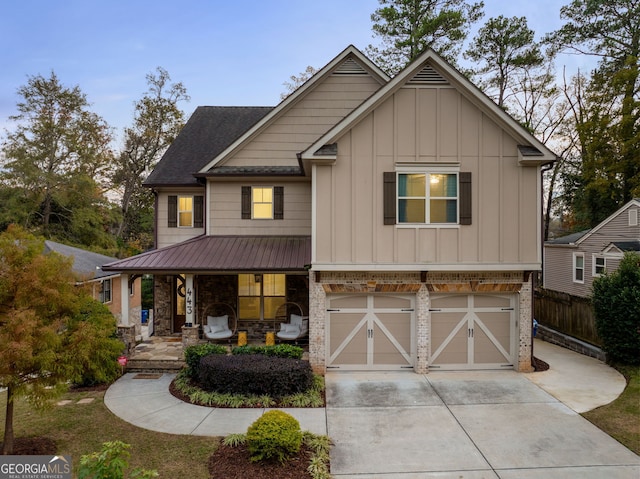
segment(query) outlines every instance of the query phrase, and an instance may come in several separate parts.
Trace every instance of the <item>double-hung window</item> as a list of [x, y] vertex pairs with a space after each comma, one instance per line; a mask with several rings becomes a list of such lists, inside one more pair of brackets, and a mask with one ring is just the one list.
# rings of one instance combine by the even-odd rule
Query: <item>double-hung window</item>
[[606, 269], [606, 257], [602, 256], [593, 255], [593, 276], [599, 276], [605, 273]]
[[112, 301], [112, 281], [109, 277], [108, 279], [104, 279], [101, 283], [101, 289], [99, 295], [99, 301], [103, 303], [108, 303]]
[[184, 228], [201, 228], [205, 225], [203, 221], [204, 215], [203, 195], [170, 195], [168, 198], [168, 213], [167, 226], [171, 228], [179, 227]]
[[399, 172], [397, 179], [397, 209], [398, 213], [397, 220], [399, 224], [458, 224], [459, 199], [458, 172], [442, 172], [426, 171], [424, 172]]
[[584, 259], [584, 253], [574, 253], [573, 258], [573, 281], [577, 283], [584, 283], [584, 272], [585, 268]]
[[257, 220], [268, 219], [279, 220], [284, 219], [284, 186], [242, 186], [241, 205], [241, 219], [259, 219]]
[[193, 227], [193, 196], [178, 196], [178, 227]]

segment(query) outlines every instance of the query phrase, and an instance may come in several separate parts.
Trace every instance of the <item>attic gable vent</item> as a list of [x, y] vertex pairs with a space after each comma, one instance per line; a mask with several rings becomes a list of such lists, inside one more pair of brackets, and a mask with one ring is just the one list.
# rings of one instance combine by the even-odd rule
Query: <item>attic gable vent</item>
[[418, 72], [408, 83], [413, 84], [448, 84], [447, 80], [429, 65], [426, 65], [423, 69]]
[[352, 58], [347, 58], [344, 62], [333, 71], [333, 75], [366, 75], [367, 73], [362, 66], [358, 63]]

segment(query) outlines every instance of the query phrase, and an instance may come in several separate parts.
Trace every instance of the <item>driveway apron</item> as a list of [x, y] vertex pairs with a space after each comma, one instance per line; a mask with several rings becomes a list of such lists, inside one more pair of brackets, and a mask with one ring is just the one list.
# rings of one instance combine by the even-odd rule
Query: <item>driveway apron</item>
[[474, 372], [433, 372], [427, 375], [420, 375], [410, 372], [331, 372], [326, 375], [327, 413], [327, 431], [334, 444], [331, 453], [331, 473], [336, 478], [443, 478], [448, 477], [472, 479], [596, 478], [637, 479], [640, 475], [640, 458], [616, 441], [527, 379], [525, 375], [511, 371], [478, 371]]

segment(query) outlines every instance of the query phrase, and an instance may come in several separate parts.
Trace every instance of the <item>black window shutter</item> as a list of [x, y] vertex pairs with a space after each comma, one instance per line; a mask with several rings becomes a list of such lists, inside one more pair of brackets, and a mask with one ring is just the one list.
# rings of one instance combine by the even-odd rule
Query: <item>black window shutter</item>
[[242, 191], [241, 206], [242, 210], [241, 217], [243, 219], [251, 219], [251, 186], [242, 186]]
[[472, 183], [471, 172], [459, 172], [460, 204], [460, 225], [472, 225]]
[[203, 209], [203, 195], [197, 195], [193, 197], [194, 219], [194, 228], [202, 228], [204, 224], [203, 223], [204, 218]]
[[383, 202], [384, 224], [387, 225], [392, 225], [396, 224], [396, 172], [383, 172]]
[[168, 227], [172, 228], [173, 227], [177, 227], [177, 195], [169, 195], [168, 198]]
[[280, 186], [276, 186], [274, 189], [274, 219], [284, 219], [284, 187]]

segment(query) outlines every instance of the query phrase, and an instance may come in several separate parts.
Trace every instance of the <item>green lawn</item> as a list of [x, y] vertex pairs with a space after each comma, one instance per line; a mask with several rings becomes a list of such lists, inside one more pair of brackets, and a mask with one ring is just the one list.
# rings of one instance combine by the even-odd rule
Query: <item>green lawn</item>
[[[189, 471], [188, 477], [195, 479], [208, 479], [207, 463], [209, 456], [217, 449], [219, 438], [167, 434], [154, 432], [136, 427], [114, 416], [104, 405], [104, 392], [69, 392], [62, 399], [71, 399], [73, 403], [62, 406], [56, 406], [45, 412], [36, 412], [21, 398], [16, 403], [14, 421], [15, 437], [45, 436], [55, 441], [58, 455], [71, 455], [75, 472], [81, 455], [99, 451], [103, 442], [119, 440], [131, 445], [130, 466], [157, 470], [162, 478], [184, 477], [185, 471]], [[4, 433], [4, 421], [6, 401], [6, 392], [1, 392], [0, 397], [0, 443]], [[91, 397], [95, 398], [91, 404], [77, 404], [78, 400]]]
[[637, 454], [640, 454], [640, 367], [625, 366], [616, 368], [627, 378], [627, 386], [619, 398], [609, 404], [583, 414], [583, 416], [599, 428], [616, 439]]

